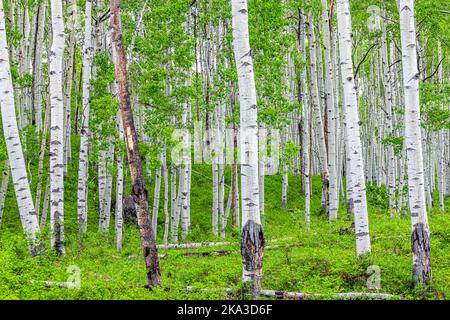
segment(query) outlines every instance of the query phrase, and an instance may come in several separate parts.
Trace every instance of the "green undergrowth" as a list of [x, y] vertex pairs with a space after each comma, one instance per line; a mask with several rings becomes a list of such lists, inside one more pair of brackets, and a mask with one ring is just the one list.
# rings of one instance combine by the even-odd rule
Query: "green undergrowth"
[[[66, 183], [65, 207], [66, 213], [66, 254], [57, 258], [48, 244], [48, 223], [41, 236], [46, 247], [37, 258], [30, 258], [21, 227], [13, 190], [9, 187], [3, 223], [0, 228], [0, 299], [238, 299], [242, 267], [239, 246], [239, 236], [232, 237], [232, 228], [227, 229], [227, 239], [212, 236], [211, 228], [211, 210], [212, 202], [211, 169], [206, 166], [194, 166], [192, 175], [191, 218], [192, 230], [188, 237], [187, 242], [224, 241], [233, 243], [222, 247], [191, 249], [159, 249], [163, 286], [150, 291], [144, 288], [146, 281], [145, 268], [141, 254], [138, 230], [133, 224], [126, 224], [124, 228], [124, 247], [120, 253], [115, 249], [114, 234], [114, 212], [112, 217], [109, 235], [97, 233], [98, 217], [95, 211], [97, 205], [94, 198], [96, 178], [94, 171], [90, 180], [89, 219], [88, 235], [82, 239], [77, 236], [76, 213], [76, 157], [68, 170], [70, 174]], [[263, 289], [321, 294], [320, 298], [330, 298], [332, 294], [348, 292], [380, 292], [392, 294], [404, 299], [423, 298], [412, 287], [412, 259], [410, 243], [411, 224], [408, 215], [391, 215], [378, 203], [369, 202], [372, 254], [362, 261], [356, 261], [354, 233], [341, 229], [350, 227], [351, 221], [341, 203], [338, 221], [329, 223], [321, 212], [321, 185], [319, 176], [313, 178], [311, 226], [307, 229], [304, 220], [304, 197], [300, 192], [300, 181], [298, 176], [290, 176], [287, 209], [281, 209], [281, 175], [265, 177], [265, 213], [263, 224], [266, 240], [276, 240], [267, 242], [266, 246], [279, 246], [265, 251], [263, 266]], [[431, 231], [431, 256], [433, 271], [433, 283], [424, 296], [428, 299], [445, 299], [450, 297], [450, 214], [434, 208], [428, 217]], [[40, 281], [65, 282], [72, 274], [66, 268], [71, 267], [79, 268], [81, 276], [80, 289], [61, 288], [54, 285], [46, 285]], [[381, 288], [370, 290], [367, 285], [374, 266], [380, 270]], [[164, 228], [164, 216], [161, 199], [157, 236], [158, 243], [162, 243]], [[223, 249], [227, 255], [183, 255], [187, 252], [208, 252]], [[234, 294], [228, 294], [221, 288], [230, 288], [238, 291]], [[198, 289], [209, 289], [189, 292], [185, 289], [189, 286]], [[149, 194], [152, 195], [152, 181], [149, 185]], [[225, 199], [230, 190], [226, 186]], [[228, 170], [226, 184], [230, 183]], [[450, 198], [445, 205], [450, 208]], [[74, 149], [79, 141], [74, 140]], [[370, 188], [371, 194], [377, 190]]]

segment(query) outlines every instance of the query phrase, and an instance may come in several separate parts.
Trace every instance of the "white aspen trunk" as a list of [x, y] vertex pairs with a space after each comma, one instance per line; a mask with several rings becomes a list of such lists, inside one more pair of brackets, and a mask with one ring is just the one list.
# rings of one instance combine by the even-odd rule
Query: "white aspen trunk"
[[188, 196], [189, 180], [189, 164], [184, 164], [181, 168], [182, 172], [183, 171], [180, 178], [183, 180], [180, 184], [180, 193], [181, 199], [180, 197], [181, 213], [181, 224], [182, 238], [184, 241], [190, 228], [189, 215], [189, 200]]
[[45, 227], [46, 222], [49, 208], [50, 196], [50, 181], [48, 178], [44, 194], [43, 208], [41, 217], [40, 222], [40, 227], [41, 229]]
[[[153, 230], [155, 239], [156, 239], [157, 231], [157, 222], [159, 210], [160, 195], [161, 179], [162, 170], [162, 166], [157, 170], [156, 174], [153, 203], [152, 220]], [[159, 157], [161, 160], [161, 155]]]
[[429, 231], [425, 200], [424, 179], [423, 164], [420, 123], [419, 77], [417, 65], [415, 15], [414, 12], [414, 0], [400, 0], [400, 25], [402, 56], [405, 111], [405, 142], [407, 154], [407, 167], [409, 199], [409, 205], [411, 213], [412, 231], [413, 273], [414, 284], [428, 284], [431, 280], [430, 247]]
[[[288, 159], [285, 159], [284, 163], [282, 165], [283, 170], [282, 171], [282, 198], [281, 205], [282, 203], [282, 208], [285, 209], [287, 204], [288, 181], [288, 167], [286, 163]], [[283, 129], [281, 133], [281, 147], [283, 148], [282, 153], [283, 155], [284, 153], [284, 149], [287, 141], [287, 131]], [[285, 158], [287, 157], [284, 155], [284, 159]]]
[[344, 102], [346, 129], [347, 154], [349, 167], [347, 168], [350, 178], [347, 182], [352, 190], [352, 195], [354, 214], [356, 242], [356, 254], [359, 256], [370, 252], [371, 248], [365, 185], [364, 167], [360, 134], [360, 123], [358, 112], [357, 96], [352, 64], [352, 35], [351, 20], [348, 0], [337, 0], [337, 9], [341, 73], [344, 95]]
[[[438, 189], [439, 193], [439, 199], [440, 207], [443, 211], [445, 208], [445, 204], [446, 178], [447, 173], [446, 172], [446, 145], [449, 140], [446, 141], [446, 133], [449, 131], [444, 128], [439, 131], [439, 146], [438, 150], [439, 154], [439, 172], [438, 177], [439, 185]], [[441, 43], [442, 42], [438, 41], [438, 49], [437, 47], [438, 55], [437, 60], [440, 64], [438, 68], [438, 83], [443, 85], [443, 67], [441, 62], [442, 60], [442, 52]], [[449, 155], [447, 159], [450, 158]]]
[[172, 168], [171, 173], [171, 214], [170, 219], [171, 237], [171, 241], [176, 243], [177, 241], [178, 243], [178, 226], [176, 223], [177, 213], [176, 215], [177, 209], [177, 170], [176, 168]]
[[[116, 192], [116, 199], [115, 222], [116, 246], [117, 251], [122, 251], [123, 227], [123, 193], [124, 185], [123, 162], [123, 157], [122, 150], [118, 148], [116, 158], [117, 171]], [[118, 121], [119, 137], [120, 141], [124, 141], [124, 135], [123, 130], [122, 119], [119, 112], [118, 115]]]
[[7, 42], [5, 20], [3, 4], [2, 0], [0, 0], [0, 93], [0, 103], [2, 119], [2, 124], [11, 173], [19, 211], [23, 228], [28, 238], [32, 244], [30, 248], [32, 256], [36, 254], [34, 246], [36, 240], [36, 234], [39, 230], [38, 220], [36, 214], [28, 180], [26, 168], [16, 118], [14, 98], [14, 94], [11, 76], [9, 49]]
[[249, 43], [248, 20], [248, 11], [247, 0], [232, 0], [232, 13], [233, 45], [238, 77], [240, 108], [240, 124], [241, 132], [240, 136], [241, 158], [242, 222], [243, 228], [241, 244], [241, 252], [243, 259], [243, 283], [251, 282], [251, 291], [253, 298], [258, 298], [261, 290], [262, 266], [264, 247], [264, 238], [260, 220], [258, 169], [258, 137], [256, 89], [255, 84], [251, 51]]
[[317, 137], [318, 150], [321, 174], [322, 178], [322, 205], [324, 212], [328, 214], [329, 204], [329, 175], [328, 166], [326, 145], [324, 128], [324, 124], [322, 120], [322, 114], [320, 106], [319, 88], [316, 55], [317, 50], [316, 48], [317, 44], [316, 37], [314, 30], [312, 14], [311, 11], [308, 16], [309, 17], [308, 30], [308, 34], [310, 57], [310, 71], [311, 93], [311, 100], [317, 126], [317, 130], [315, 130]]
[[[263, 157], [259, 157], [258, 166], [258, 172], [259, 180], [258, 178], [259, 186], [259, 193], [260, 191], [259, 198], [259, 202], [260, 216], [262, 221], [264, 221], [264, 217], [265, 197], [264, 187], [265, 181], [265, 164], [262, 158]], [[261, 141], [259, 141], [260, 145], [260, 148], [264, 146], [261, 146]]]
[[45, 109], [44, 126], [42, 133], [42, 137], [39, 154], [38, 171], [38, 178], [37, 176], [38, 181], [36, 187], [36, 191], [35, 204], [36, 214], [39, 220], [40, 207], [41, 201], [42, 184], [44, 169], [44, 162], [45, 154], [47, 143], [47, 139], [49, 128], [50, 108], [48, 105]]
[[[218, 224], [219, 214], [218, 216], [219, 208], [218, 197], [219, 189], [218, 191], [219, 178], [218, 165], [214, 163], [214, 159], [213, 161], [212, 168], [212, 173], [213, 195], [212, 216], [212, 230], [213, 234], [217, 236], [218, 234]], [[211, 151], [214, 152], [214, 150]]]
[[106, 184], [106, 150], [99, 150], [98, 163], [98, 188], [99, 210], [99, 230], [102, 230], [106, 217], [105, 207], [106, 203], [105, 204]]
[[50, 146], [50, 165], [49, 169], [51, 190], [50, 195], [50, 201], [51, 205], [50, 216], [52, 236], [51, 242], [58, 255], [64, 254], [64, 191], [64, 117], [63, 92], [63, 71], [62, 67], [64, 54], [64, 49], [65, 39], [62, 0], [51, 0], [52, 44], [49, 56], [49, 73], [50, 83], [49, 88], [51, 97]]
[[336, 220], [339, 206], [338, 186], [336, 159], [336, 147], [337, 141], [336, 128], [336, 124], [334, 88], [334, 70], [332, 56], [331, 37], [329, 15], [328, 5], [327, 0], [322, 0], [323, 11], [322, 12], [322, 21], [323, 39], [325, 63], [326, 73], [325, 84], [327, 119], [327, 133], [328, 159], [327, 159], [329, 175], [329, 220]]
[[102, 231], [108, 232], [109, 229], [111, 213], [111, 209], [112, 187], [113, 177], [111, 171], [114, 164], [114, 145], [111, 140], [110, 145], [107, 155], [106, 162], [106, 182], [104, 198], [104, 225], [101, 227]]
[[168, 204], [169, 200], [168, 193], [169, 186], [168, 175], [168, 170], [166, 160], [166, 153], [164, 150], [163, 157], [163, 162], [162, 166], [163, 170], [164, 188], [164, 211], [165, 217], [164, 238], [164, 244], [168, 244], [169, 226], [170, 222], [169, 217]]
[[2, 223], [3, 214], [4, 212], [5, 202], [7, 191], [9, 181], [10, 173], [10, 169], [9, 162], [7, 159], [5, 162], [5, 167], [3, 171], [2, 178], [2, 180], [0, 190], [0, 227]]
[[[305, 64], [301, 73], [301, 93], [303, 105], [302, 111], [303, 115], [303, 131], [302, 140], [303, 163], [303, 172], [305, 184], [305, 220], [307, 228], [309, 230], [310, 222], [310, 213], [311, 191], [311, 179], [310, 175], [311, 153], [311, 149], [310, 144], [311, 140], [310, 133], [310, 123], [311, 125], [309, 95], [307, 89], [307, 68]], [[303, 10], [299, 12], [300, 18], [300, 47], [302, 60], [306, 62], [306, 37], [304, 13]]]
[[69, 16], [70, 16], [68, 28], [70, 30], [68, 38], [68, 56], [65, 81], [64, 92], [64, 130], [64, 176], [68, 177], [68, 165], [71, 160], [71, 119], [70, 121], [71, 111], [72, 90], [75, 73], [74, 63], [75, 59], [76, 34], [78, 15], [77, 4], [77, 0], [70, 0]]
[[[34, 44], [32, 72], [33, 72], [32, 90], [31, 95], [32, 93], [33, 116], [37, 131], [39, 132], [43, 129], [42, 126], [42, 61], [44, 38], [45, 24], [45, 20], [47, 8], [47, 1], [42, 1], [37, 8], [36, 26], [34, 38]], [[37, 211], [39, 209], [36, 207]]]
[[89, 162], [88, 158], [89, 144], [89, 123], [90, 101], [91, 62], [92, 56], [94, 50], [92, 42], [92, 0], [87, 0], [85, 10], [85, 28], [83, 54], [83, 70], [82, 109], [81, 120], [79, 161], [78, 178], [77, 205], [77, 212], [79, 229], [82, 234], [86, 233], [87, 229], [87, 196], [88, 166]]

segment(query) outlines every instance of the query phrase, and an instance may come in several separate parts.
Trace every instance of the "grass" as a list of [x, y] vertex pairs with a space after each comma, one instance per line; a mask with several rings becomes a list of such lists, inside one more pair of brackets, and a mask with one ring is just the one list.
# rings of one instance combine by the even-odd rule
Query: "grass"
[[[239, 298], [217, 290], [197, 292], [186, 292], [186, 285], [198, 288], [239, 288], [242, 269], [238, 238], [231, 238], [231, 229], [227, 229], [227, 240], [235, 244], [221, 248], [233, 251], [229, 256], [184, 256], [182, 252], [200, 252], [213, 250], [209, 248], [158, 251], [166, 256], [160, 260], [163, 286], [150, 291], [144, 288], [146, 277], [137, 228], [132, 225], [124, 225], [124, 247], [120, 253], [115, 250], [113, 227], [115, 217], [111, 218], [110, 234], [105, 235], [97, 232], [98, 222], [97, 205], [92, 196], [95, 192], [95, 171], [91, 176], [89, 208], [89, 225], [87, 238], [78, 239], [76, 220], [76, 183], [77, 161], [75, 157], [69, 169], [70, 175], [66, 184], [65, 204], [66, 216], [66, 254], [60, 258], [55, 255], [48, 245], [48, 227], [42, 232], [48, 248], [38, 258], [30, 259], [20, 224], [16, 203], [11, 185], [7, 197], [3, 224], [0, 228], [0, 299], [220, 299]], [[264, 230], [266, 239], [287, 238], [280, 243], [292, 245], [273, 250], [266, 250], [264, 254], [263, 271], [263, 288], [276, 290], [323, 294], [324, 299], [335, 293], [348, 292], [371, 292], [366, 283], [370, 275], [368, 267], [374, 265], [379, 267], [381, 279], [381, 289], [375, 291], [399, 295], [406, 299], [413, 299], [421, 297], [412, 287], [412, 259], [410, 241], [411, 226], [409, 215], [390, 216], [378, 203], [370, 203], [370, 228], [372, 243], [371, 256], [361, 261], [356, 261], [354, 234], [341, 233], [340, 228], [350, 226], [351, 222], [341, 204], [337, 222], [329, 223], [320, 212], [321, 200], [320, 177], [313, 177], [313, 186], [311, 228], [307, 230], [304, 221], [304, 197], [300, 192], [299, 177], [290, 176], [288, 196], [288, 210], [281, 210], [281, 175], [265, 177], [265, 206]], [[431, 256], [433, 271], [433, 281], [426, 299], [444, 299], [450, 297], [450, 212], [433, 209], [429, 216], [431, 239]], [[191, 213], [192, 231], [187, 240], [192, 242], [224, 240], [211, 235], [211, 222], [212, 191], [210, 167], [195, 165], [192, 178]], [[81, 273], [81, 289], [61, 288], [31, 281], [66, 281], [70, 275], [67, 271], [68, 266], [78, 266]], [[162, 243], [164, 220], [161, 201], [158, 229], [158, 242]], [[226, 183], [230, 184], [228, 170]], [[450, 208], [449, 198], [445, 207]]]

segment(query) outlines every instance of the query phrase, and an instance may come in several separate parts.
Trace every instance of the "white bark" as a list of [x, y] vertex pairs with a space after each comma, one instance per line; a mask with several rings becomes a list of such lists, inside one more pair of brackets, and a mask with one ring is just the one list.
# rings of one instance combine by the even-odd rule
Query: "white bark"
[[335, 107], [334, 86], [334, 72], [332, 56], [331, 37], [328, 4], [326, 0], [322, 0], [323, 11], [322, 12], [322, 23], [324, 52], [326, 73], [325, 84], [327, 119], [327, 135], [328, 157], [327, 161], [329, 174], [329, 220], [336, 220], [339, 206], [337, 170], [336, 145], [337, 144]]
[[36, 234], [39, 230], [38, 220], [36, 215], [27, 175], [25, 163], [16, 118], [14, 96], [11, 75], [9, 49], [7, 42], [4, 10], [2, 1], [0, 0], [0, 93], [0, 101], [3, 131], [11, 170], [11, 174], [22, 224], [24, 231], [32, 242], [36, 242]]
[[416, 39], [416, 32], [414, 14], [414, 0], [400, 0], [400, 25], [403, 72], [404, 98], [405, 104], [405, 141], [407, 157], [408, 190], [409, 196], [409, 203], [413, 233], [412, 238], [413, 264], [413, 275], [415, 284], [427, 284], [431, 279], [429, 231], [425, 199], [424, 178], [420, 123], [419, 77], [417, 66]]
[[264, 248], [264, 242], [261, 224], [259, 203], [258, 154], [257, 98], [254, 76], [252, 55], [249, 42], [248, 21], [248, 11], [247, 0], [232, 0], [232, 12], [233, 46], [238, 77], [240, 108], [240, 126], [241, 132], [240, 136], [242, 213], [242, 223], [243, 229], [242, 236], [241, 251], [243, 258], [243, 281], [252, 283], [251, 288], [253, 298], [258, 298], [261, 285], [263, 252]]
[[351, 20], [348, 0], [337, 0], [337, 9], [341, 73], [344, 95], [343, 100], [344, 102], [346, 129], [347, 154], [349, 167], [348, 169], [350, 180], [347, 182], [352, 190], [352, 197], [354, 209], [355, 230], [356, 238], [356, 250], [357, 256], [370, 252], [371, 248], [368, 220], [364, 168], [362, 156], [362, 150], [360, 134], [360, 127], [361, 123], [359, 119], [356, 88], [352, 64], [352, 35]]
[[320, 105], [319, 88], [316, 54], [317, 50], [316, 47], [318, 43], [316, 37], [313, 24], [312, 25], [313, 20], [311, 12], [309, 14], [308, 35], [310, 58], [310, 65], [311, 99], [317, 127], [315, 131], [317, 136], [317, 142], [319, 149], [319, 157], [322, 180], [322, 206], [325, 212], [328, 213], [329, 207], [329, 188], [328, 190], [329, 182], [329, 177], [327, 153], [323, 118]]
[[64, 25], [62, 4], [62, 0], [51, 0], [52, 42], [49, 58], [49, 69], [51, 105], [50, 144], [50, 168], [49, 166], [51, 191], [50, 196], [51, 207], [50, 214], [52, 237], [52, 245], [58, 254], [64, 253], [64, 136], [64, 116], [63, 93], [62, 81], [63, 77], [63, 70], [64, 46], [65, 42]]
[[86, 0], [85, 17], [85, 29], [83, 55], [83, 93], [81, 122], [80, 139], [79, 164], [78, 175], [77, 211], [79, 227], [81, 233], [85, 233], [87, 229], [87, 191], [88, 169], [89, 134], [90, 92], [91, 66], [92, 53], [94, 49], [92, 42], [92, 4], [91, 0]]
[[5, 167], [3, 171], [2, 180], [0, 190], [0, 225], [1, 227], [4, 210], [6, 195], [9, 182], [10, 174], [10, 169], [8, 160], [6, 160], [5, 163]]
[[[123, 226], [123, 193], [124, 185], [123, 162], [123, 157], [122, 150], [118, 149], [116, 157], [117, 170], [116, 193], [115, 232], [116, 230], [116, 247], [118, 251], [122, 251]], [[123, 130], [122, 119], [119, 112], [118, 117], [119, 137], [120, 141], [124, 141], [124, 135]]]

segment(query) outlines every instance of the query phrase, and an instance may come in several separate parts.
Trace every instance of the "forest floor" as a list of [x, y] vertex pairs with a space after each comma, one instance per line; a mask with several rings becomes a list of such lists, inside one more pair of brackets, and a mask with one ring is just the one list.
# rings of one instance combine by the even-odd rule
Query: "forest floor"
[[[95, 212], [96, 205], [91, 197], [90, 204], [88, 236], [80, 241], [77, 237], [76, 214], [76, 176], [70, 177], [66, 184], [66, 254], [59, 258], [48, 248], [37, 258], [30, 258], [21, 228], [13, 190], [9, 188], [3, 224], [0, 228], [0, 299], [232, 299], [241, 297], [219, 290], [223, 288], [239, 289], [242, 269], [238, 237], [231, 237], [231, 229], [227, 230], [226, 240], [211, 235], [211, 220], [212, 190], [210, 168], [195, 165], [192, 177], [191, 218], [192, 231], [187, 242], [228, 241], [234, 244], [211, 248], [187, 249], [159, 249], [158, 253], [165, 256], [160, 259], [163, 287], [150, 291], [144, 288], [146, 278], [137, 228], [131, 224], [124, 225], [124, 246], [121, 252], [116, 252], [114, 238], [114, 216], [111, 216], [110, 235], [103, 235], [97, 232], [98, 216]], [[385, 208], [378, 189], [368, 188], [370, 230], [372, 243], [372, 252], [369, 258], [357, 262], [355, 256], [355, 237], [353, 233], [340, 232], [341, 228], [350, 226], [351, 222], [342, 205], [336, 222], [328, 223], [324, 215], [320, 214], [321, 198], [320, 177], [313, 177], [313, 188], [311, 226], [307, 231], [303, 211], [304, 199], [299, 190], [299, 177], [290, 176], [287, 210], [281, 209], [281, 176], [266, 176], [265, 187], [265, 215], [263, 224], [266, 240], [283, 239], [276, 242], [267, 242], [266, 246], [280, 245], [279, 249], [265, 250], [263, 264], [263, 289], [323, 294], [320, 298], [330, 298], [331, 294], [349, 292], [380, 292], [392, 294], [404, 299], [413, 299], [419, 297], [411, 287], [412, 269], [412, 258], [410, 240], [411, 225], [409, 215], [390, 216]], [[431, 261], [433, 269], [433, 284], [426, 298], [431, 299], [450, 299], [450, 199], [446, 199], [446, 212], [434, 208], [429, 216], [431, 234]], [[68, 281], [70, 265], [79, 268], [81, 276], [80, 289], [71, 289], [45, 284], [39, 281]], [[371, 291], [367, 286], [367, 280], [378, 266], [380, 271], [381, 289]], [[162, 197], [158, 225], [158, 244], [162, 243], [164, 217]], [[224, 255], [194, 255], [186, 252], [209, 252], [218, 250], [226, 251]], [[188, 287], [211, 290], [188, 292]], [[74, 159], [70, 172], [76, 172], [76, 159]], [[91, 178], [91, 189], [96, 184], [95, 179]], [[228, 171], [226, 184], [230, 184]], [[94, 189], [89, 191], [91, 195], [95, 193]], [[150, 200], [153, 194], [150, 187]]]

